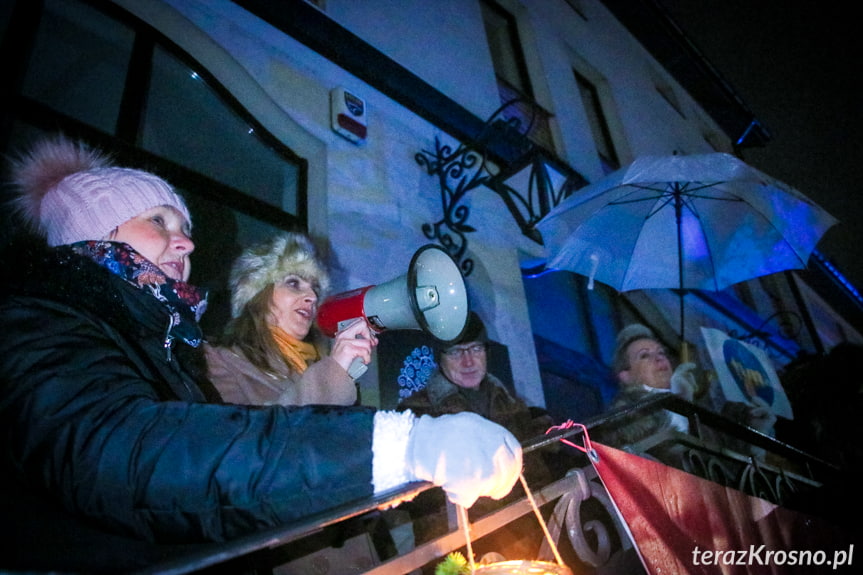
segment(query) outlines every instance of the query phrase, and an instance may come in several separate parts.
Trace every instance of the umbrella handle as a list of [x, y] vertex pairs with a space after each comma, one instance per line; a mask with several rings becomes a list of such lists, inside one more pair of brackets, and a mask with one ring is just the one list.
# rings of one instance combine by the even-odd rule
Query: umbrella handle
[[680, 363], [689, 363], [689, 347], [687, 341], [682, 341], [681, 346], [680, 359]]

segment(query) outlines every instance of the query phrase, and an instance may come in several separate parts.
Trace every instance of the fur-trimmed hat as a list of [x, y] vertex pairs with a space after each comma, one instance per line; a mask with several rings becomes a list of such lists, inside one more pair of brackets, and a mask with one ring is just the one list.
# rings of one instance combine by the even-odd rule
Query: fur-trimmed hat
[[296, 232], [286, 232], [246, 249], [233, 264], [230, 277], [232, 317], [237, 319], [248, 302], [267, 286], [281, 281], [289, 275], [294, 274], [305, 280], [317, 285], [318, 298], [322, 298], [329, 288], [329, 277], [313, 243], [307, 235]]
[[658, 341], [652, 330], [643, 324], [629, 324], [622, 329], [617, 336], [615, 348], [612, 361], [612, 368], [615, 373], [626, 370], [628, 366], [626, 355], [626, 351], [630, 344], [639, 339], [649, 339]]
[[86, 240], [101, 240], [120, 225], [148, 210], [163, 205], [174, 207], [191, 223], [189, 212], [184, 202], [164, 180], [148, 172], [113, 166], [107, 156], [80, 143], [58, 136], [40, 142], [13, 163], [13, 181], [18, 187], [17, 210], [32, 229], [44, 237], [51, 246], [64, 245]]

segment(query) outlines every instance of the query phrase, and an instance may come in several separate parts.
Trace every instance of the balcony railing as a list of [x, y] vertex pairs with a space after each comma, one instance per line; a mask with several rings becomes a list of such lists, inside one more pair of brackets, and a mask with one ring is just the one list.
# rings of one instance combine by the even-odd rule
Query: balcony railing
[[[557, 549], [553, 551], [534, 514], [534, 507], [518, 485], [511, 496], [481, 513], [472, 507], [468, 531], [449, 503], [440, 512], [449, 519], [444, 533], [427, 540], [418, 540], [407, 552], [381, 552], [363, 573], [374, 575], [433, 572], [433, 566], [453, 551], [465, 550], [468, 532], [476, 556], [490, 550], [504, 554], [513, 549], [534, 554], [530, 557], [506, 557], [553, 561], [556, 550], [575, 573], [639, 573], [643, 570], [625, 528], [615, 514], [609, 496], [585, 454], [562, 443], [561, 438], [577, 444], [585, 431], [575, 427], [533, 439], [524, 445], [526, 465], [540, 455], [552, 471], [550, 481], [529, 487]], [[685, 415], [690, 421], [690, 434], [666, 431], [634, 444], [616, 447], [658, 460], [673, 447], [675, 461], [667, 463], [704, 478], [778, 504], [792, 506], [827, 485], [842, 471], [832, 464], [764, 434], [731, 421], [668, 393], [633, 406], [606, 414], [585, 423], [586, 433], [595, 435], [660, 409]], [[308, 518], [301, 522], [256, 533], [227, 543], [202, 546], [197, 553], [152, 566], [140, 573], [178, 574], [191, 573], [225, 573], [224, 566], [240, 562], [245, 573], [290, 573], [273, 564], [273, 556], [291, 561], [303, 556], [303, 541], [351, 519], [386, 513], [397, 503], [417, 497], [434, 488], [428, 483], [419, 483]]]

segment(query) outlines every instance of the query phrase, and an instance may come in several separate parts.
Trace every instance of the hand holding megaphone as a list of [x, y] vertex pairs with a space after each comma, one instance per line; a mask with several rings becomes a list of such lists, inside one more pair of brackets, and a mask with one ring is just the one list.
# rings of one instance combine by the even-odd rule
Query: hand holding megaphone
[[345, 326], [336, 333], [330, 355], [335, 361], [349, 373], [352, 378], [356, 379], [364, 373], [371, 360], [371, 352], [378, 342], [377, 336], [366, 321], [359, 317], [345, 323]]
[[[449, 342], [456, 340], [464, 330], [469, 312], [466, 289], [461, 271], [449, 255], [440, 247], [430, 244], [420, 248], [413, 256], [407, 273], [382, 284], [369, 286], [330, 296], [320, 306], [317, 317], [318, 325], [325, 335], [332, 338], [344, 330], [346, 340], [349, 329], [357, 329], [353, 322], [357, 319], [362, 319], [370, 338], [386, 329], [421, 329], [439, 341]], [[356, 358], [348, 372], [355, 379], [365, 371], [367, 363]], [[359, 331], [350, 331], [355, 335], [365, 336]]]

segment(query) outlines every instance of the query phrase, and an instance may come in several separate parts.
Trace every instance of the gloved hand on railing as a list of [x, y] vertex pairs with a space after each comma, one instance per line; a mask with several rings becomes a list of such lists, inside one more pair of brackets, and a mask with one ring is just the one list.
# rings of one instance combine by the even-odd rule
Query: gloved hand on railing
[[[381, 412], [376, 416], [373, 473], [376, 494], [393, 485], [395, 481], [405, 482], [423, 480], [443, 488], [451, 502], [467, 507], [471, 507], [481, 495], [499, 500], [511, 491], [522, 470], [522, 448], [515, 436], [505, 428], [476, 414], [468, 412], [432, 417], [427, 415], [416, 417], [408, 410], [403, 413]], [[395, 420], [405, 434], [406, 441], [400, 447], [389, 430]]]
[[751, 398], [751, 403], [748, 407], [745, 423], [751, 427], [767, 435], [774, 435], [773, 427], [777, 420], [777, 416], [773, 412], [771, 408], [764, 400], [756, 396]]
[[443, 488], [451, 502], [467, 507], [471, 507], [479, 496], [487, 496], [498, 500], [509, 493], [517, 480], [522, 467], [522, 450], [519, 442], [508, 430], [474, 413], [464, 412], [434, 417], [425, 415], [416, 419], [407, 450], [406, 464], [417, 479], [429, 481]]

